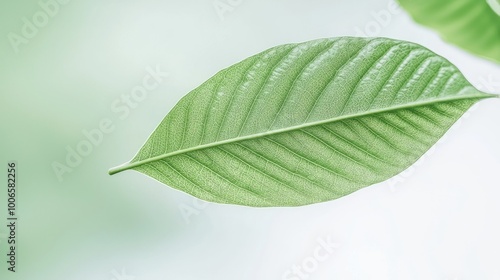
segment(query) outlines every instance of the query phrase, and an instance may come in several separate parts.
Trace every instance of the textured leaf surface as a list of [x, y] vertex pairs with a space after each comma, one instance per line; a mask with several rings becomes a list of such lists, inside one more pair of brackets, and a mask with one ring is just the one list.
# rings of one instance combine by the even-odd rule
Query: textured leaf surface
[[478, 91], [469, 84], [456, 68], [443, 58], [416, 44], [381, 38], [333, 38], [275, 47], [244, 60], [220, 72], [181, 99], [160, 124], [130, 163], [111, 170], [110, 174], [132, 168], [173, 187], [208, 201], [255, 206], [296, 206], [335, 199], [367, 186], [390, 178], [408, 167], [427, 151], [466, 110], [478, 100], [493, 96]]
[[406, 9], [416, 22], [434, 29], [439, 32], [443, 39], [475, 54], [492, 60], [500, 63], [500, 0], [422, 0], [418, 1], [410, 0], [399, 0], [402, 7]]

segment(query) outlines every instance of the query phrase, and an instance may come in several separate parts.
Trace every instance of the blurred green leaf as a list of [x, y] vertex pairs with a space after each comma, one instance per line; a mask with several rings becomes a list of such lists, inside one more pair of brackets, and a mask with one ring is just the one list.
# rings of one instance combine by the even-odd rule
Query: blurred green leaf
[[[500, 64], [500, 5], [498, 0], [422, 0], [418, 1], [408, 0], [399, 0], [402, 7], [406, 9], [416, 22], [434, 29], [438, 31], [444, 40], [456, 45], [470, 52], [494, 61]], [[493, 10], [496, 6], [496, 12]]]

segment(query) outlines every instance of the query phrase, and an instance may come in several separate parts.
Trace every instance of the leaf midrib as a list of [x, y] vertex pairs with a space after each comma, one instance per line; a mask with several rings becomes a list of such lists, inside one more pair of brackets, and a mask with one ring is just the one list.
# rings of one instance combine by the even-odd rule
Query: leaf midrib
[[[109, 174], [111, 175], [145, 164], [170, 157], [181, 154], [231, 143], [243, 141], [296, 130], [339, 121], [347, 119], [356, 118], [381, 113], [433, 104], [460, 100], [477, 98], [482, 99], [500, 97], [498, 95], [481, 92], [470, 86], [463, 89], [456, 95], [451, 97], [439, 98], [418, 102], [413, 102], [405, 104], [388, 107], [381, 109], [369, 110], [364, 112], [340, 116], [323, 120], [312, 122], [302, 124], [259, 133], [242, 136], [191, 147], [175, 151], [157, 156], [134, 162], [130, 162], [110, 169]], [[459, 94], [463, 92], [469, 90], [477, 91], [473, 94]]]

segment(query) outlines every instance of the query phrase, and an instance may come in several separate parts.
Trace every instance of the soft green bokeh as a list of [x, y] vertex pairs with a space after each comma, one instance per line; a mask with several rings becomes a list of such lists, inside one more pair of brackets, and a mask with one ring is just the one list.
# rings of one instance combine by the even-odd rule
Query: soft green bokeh
[[[60, 7], [56, 15], [16, 52], [7, 37], [12, 31], [21, 35], [22, 17], [30, 18], [42, 9], [36, 1], [0, 3], [0, 33], [3, 37], [0, 41], [1, 142], [0, 151], [2, 166], [10, 159], [18, 162], [18, 273], [7, 274], [4, 260], [0, 265], [0, 279], [79, 279], [86, 266], [99, 267], [101, 259], [112, 259], [117, 255], [146, 254], [156, 246], [154, 241], [167, 242], [169, 236], [181, 234], [185, 221], [178, 215], [177, 204], [161, 189], [151, 192], [141, 192], [145, 180], [137, 180], [133, 175], [110, 178], [106, 169], [117, 162], [117, 158], [126, 159], [121, 153], [122, 147], [135, 150], [145, 137], [138, 132], [149, 126], [141, 124], [151, 115], [147, 107], [155, 104], [168, 104], [161, 109], [167, 110], [169, 104], [177, 97], [158, 93], [174, 92], [172, 84], [165, 81], [131, 112], [124, 121], [111, 111], [111, 103], [123, 94], [129, 94], [133, 87], [141, 84], [147, 66], [159, 64], [166, 71], [168, 66], [158, 59], [150, 60], [148, 56], [139, 56], [139, 52], [150, 53], [149, 47], [156, 47], [144, 37], [133, 46], [127, 45], [127, 32], [121, 28], [122, 24], [132, 26], [129, 22], [134, 7], [118, 1], [103, 3], [84, 1], [73, 1]], [[81, 163], [59, 180], [51, 166], [54, 161], [65, 163], [66, 145], [73, 148], [85, 138], [81, 131], [96, 129], [103, 118], [112, 119], [114, 132], [104, 135], [103, 139]], [[0, 193], [0, 220], [2, 225], [0, 233], [5, 233], [6, 191]], [[101, 279], [111, 278], [109, 271], [121, 268], [118, 264], [114, 267], [107, 262]], [[123, 22], [106, 23], [114, 13], [121, 13]], [[0, 239], [0, 251], [3, 257], [8, 243]], [[152, 201], [152, 197], [163, 197], [163, 200]]]

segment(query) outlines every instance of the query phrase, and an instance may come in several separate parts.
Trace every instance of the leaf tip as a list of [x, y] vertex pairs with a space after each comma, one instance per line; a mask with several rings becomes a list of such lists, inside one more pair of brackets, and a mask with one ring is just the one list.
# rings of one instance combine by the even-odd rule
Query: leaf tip
[[484, 93], [486, 96], [486, 98], [500, 98], [500, 94], [492, 93]]

